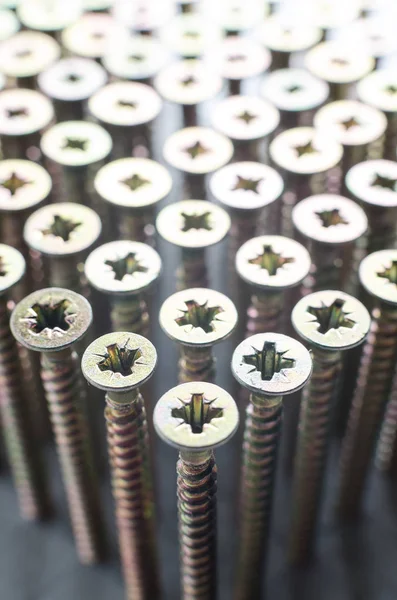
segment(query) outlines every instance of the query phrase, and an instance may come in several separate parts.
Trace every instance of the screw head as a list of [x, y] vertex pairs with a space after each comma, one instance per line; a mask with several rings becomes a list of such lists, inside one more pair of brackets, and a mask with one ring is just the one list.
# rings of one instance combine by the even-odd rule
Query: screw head
[[369, 74], [357, 83], [356, 89], [359, 100], [365, 103], [375, 107], [385, 112], [393, 113], [397, 111], [397, 82], [394, 68], [382, 68]]
[[7, 292], [22, 279], [25, 273], [26, 267], [25, 259], [19, 251], [12, 247], [4, 244], [0, 244], [0, 295], [1, 295]]
[[54, 112], [51, 102], [42, 94], [33, 90], [18, 88], [13, 89], [7, 89], [0, 92], [0, 134], [6, 136], [20, 136], [27, 135], [39, 131], [48, 125], [53, 118]]
[[251, 29], [266, 16], [267, 19], [270, 11], [268, 3], [259, 3], [254, 0], [234, 0], [231, 2], [228, 0], [219, 0], [215, 2], [208, 3], [209, 17], [219, 25], [220, 29], [228, 33], [235, 32], [242, 32]]
[[[355, 19], [343, 32], [340, 39], [346, 43], [354, 44], [358, 47], [365, 48], [369, 55], [377, 58], [389, 55], [396, 51], [396, 41], [392, 24], [385, 24], [384, 16], [380, 12], [377, 16], [374, 9], [374, 13], [367, 15], [363, 18]], [[393, 22], [393, 16], [390, 21]]]
[[235, 35], [224, 38], [216, 47], [211, 47], [211, 63], [216, 70], [225, 78], [231, 80], [241, 80], [252, 77], [258, 76], [268, 69], [271, 63], [271, 54], [269, 50], [254, 40], [244, 37]]
[[214, 128], [234, 140], [252, 140], [264, 138], [272, 133], [278, 126], [280, 119], [279, 111], [273, 105], [258, 97], [237, 95], [235, 96], [229, 96], [215, 105], [211, 114], [211, 120]]
[[212, 48], [215, 43], [221, 40], [221, 30], [217, 24], [197, 13], [183, 13], [177, 15], [167, 23], [167, 26], [163, 28], [160, 32], [161, 39], [165, 46], [177, 55], [188, 58], [197, 57], [201, 56], [207, 47]]
[[163, 153], [165, 159], [169, 164], [178, 169], [185, 172], [195, 174], [204, 174], [212, 172], [222, 167], [232, 158], [233, 152], [233, 147], [232, 143], [228, 138], [212, 129], [203, 127], [189, 127], [180, 130], [170, 135], [164, 144]]
[[79, 19], [62, 31], [61, 36], [62, 45], [70, 54], [84, 57], [97, 59], [102, 57], [112, 45], [117, 43], [123, 45], [124, 40], [128, 38], [128, 32], [123, 24], [122, 26], [112, 15], [103, 13], [87, 13], [82, 15]]
[[289, 288], [298, 285], [308, 275], [311, 265], [310, 255], [304, 246], [294, 240], [281, 236], [264, 235], [250, 239], [242, 245], [236, 255], [236, 268], [240, 277], [250, 285], [267, 290], [273, 290]]
[[11, 159], [9, 160], [0, 161], [0, 211], [10, 212], [27, 210], [39, 204], [47, 198], [52, 188], [52, 181], [50, 176], [46, 170], [38, 164], [27, 160]]
[[[108, 392], [124, 393], [137, 388], [147, 381], [152, 375], [157, 363], [157, 351], [151, 342], [142, 336], [128, 332], [114, 332], [102, 336], [90, 344], [85, 351], [82, 358], [82, 371], [84, 376], [91, 385]], [[123, 402], [122, 396], [119, 402]]]
[[306, 50], [321, 41], [323, 33], [320, 28], [311, 22], [309, 23], [299, 20], [297, 24], [291, 19], [287, 19], [286, 16], [279, 13], [275, 13], [266, 18], [261, 25], [258, 26], [255, 31], [255, 38], [272, 51], [291, 53]]
[[86, 121], [65, 121], [56, 124], [47, 130], [43, 135], [41, 139], [41, 150], [48, 158], [64, 166], [77, 167], [85, 166], [103, 160], [110, 152], [112, 148], [112, 141], [111, 137], [105, 129], [99, 125]]
[[44, 0], [31, 0], [28, 2], [22, 2], [18, 4], [17, 11], [18, 17], [23, 25], [28, 29], [51, 32], [60, 31], [78, 19], [82, 11], [82, 8], [79, 3], [53, 3], [50, 5]]
[[207, 201], [199, 200], [186, 200], [167, 205], [162, 209], [158, 215], [156, 222], [156, 227], [159, 233], [164, 239], [173, 244], [185, 248], [196, 249], [209, 247], [221, 241], [227, 235], [231, 224], [230, 217], [224, 209]]
[[91, 252], [85, 263], [85, 275], [91, 285], [102, 292], [113, 295], [128, 295], [140, 293], [149, 288], [159, 277], [162, 265], [160, 256], [155, 250], [146, 244], [133, 241], [113, 241], [100, 246]]
[[221, 90], [223, 81], [221, 77], [217, 74], [208, 69], [206, 64], [202, 60], [194, 59], [185, 59], [170, 64], [163, 68], [156, 77], [154, 81], [155, 87], [161, 96], [170, 102], [172, 102], [183, 105], [195, 105], [215, 97]]
[[305, 67], [314, 75], [326, 81], [340, 84], [353, 82], [362, 78], [374, 69], [375, 62], [373, 57], [369, 53], [363, 52], [361, 48], [352, 46], [337, 40], [331, 40], [319, 44], [307, 52], [305, 59]]
[[298, 341], [285, 335], [276, 333], [261, 333], [247, 338], [236, 347], [232, 359], [232, 372], [237, 381], [244, 387], [254, 393], [275, 396], [281, 396], [296, 392], [304, 386], [310, 378], [312, 370], [312, 361], [309, 351]]
[[149, 79], [156, 75], [163, 66], [168, 62], [169, 56], [168, 50], [161, 43], [154, 39], [147, 36], [136, 36], [125, 41], [122, 45], [116, 44], [107, 50], [102, 60], [102, 64], [110, 74], [121, 79], [134, 80]]
[[233, 435], [237, 429], [239, 421], [239, 416], [236, 404], [231, 395], [218, 386], [211, 383], [201, 382], [189, 382], [177, 386], [171, 389], [162, 396], [155, 406], [153, 417], [154, 426], [159, 436], [166, 442], [172, 446], [182, 450], [198, 451], [217, 447], [227, 442]]
[[59, 44], [50, 36], [43, 33], [31, 31], [20, 31], [1, 44], [0, 51], [0, 71], [8, 77], [17, 78], [31, 77], [36, 75], [48, 67], [53, 63], [60, 58], [61, 50]]
[[261, 94], [280, 110], [288, 112], [299, 112], [314, 109], [322, 105], [328, 99], [329, 93], [329, 87], [326, 82], [314, 76], [306, 70], [298, 68], [287, 68], [277, 70], [269, 74], [261, 85]]
[[313, 293], [306, 296], [297, 303], [292, 312], [292, 323], [295, 330], [302, 338], [313, 346], [324, 350], [335, 351], [347, 350], [361, 344], [365, 339], [369, 331], [371, 320], [370, 314], [362, 303], [354, 297], [340, 291], [328, 290]]
[[24, 238], [29, 247], [33, 248], [43, 254], [50, 256], [66, 256], [80, 253], [92, 246], [98, 238], [101, 232], [101, 222], [97, 213], [88, 207], [74, 203], [58, 203], [45, 206], [37, 210], [27, 219], [24, 229]]
[[51, 98], [65, 102], [72, 102], [84, 100], [88, 98], [107, 82], [107, 77], [106, 71], [99, 64], [92, 60], [78, 57], [63, 58], [45, 71], [39, 74], [38, 79], [38, 84], [42, 92]]
[[260, 209], [272, 203], [280, 197], [284, 188], [284, 183], [280, 174], [274, 169], [266, 165], [260, 163], [246, 161], [248, 162], [235, 162], [220, 169], [212, 175], [209, 184], [211, 192], [216, 199], [228, 208], [246, 211]]
[[308, 197], [297, 204], [292, 211], [292, 218], [294, 225], [299, 232], [309, 239], [326, 244], [344, 244], [352, 242], [358, 239], [366, 232], [368, 225], [368, 220], [363, 210], [359, 205], [345, 197], [334, 194], [319, 194]]
[[160, 310], [159, 317], [160, 325], [169, 338], [186, 346], [209, 347], [229, 337], [237, 325], [238, 317], [236, 308], [232, 301], [222, 293], [207, 288], [192, 288], [175, 293], [165, 300]]
[[355, 165], [347, 172], [345, 180], [348, 189], [359, 201], [372, 206], [387, 207], [397, 207], [397, 163], [389, 160], [379, 159], [362, 162]]
[[396, 274], [397, 268], [397, 250], [392, 249], [378, 251], [371, 254], [364, 258], [360, 264], [359, 271], [360, 282], [370, 295], [377, 297], [377, 299], [390, 304], [397, 305], [397, 278]]
[[15, 14], [12, 10], [7, 10], [2, 4], [0, 7], [0, 18], [1, 26], [0, 37], [0, 41], [2, 42], [12, 37], [20, 28], [20, 24]]
[[48, 288], [31, 293], [16, 305], [12, 313], [10, 323], [12, 332], [17, 341], [31, 350], [41, 352], [52, 352], [64, 350], [83, 338], [92, 322], [92, 310], [88, 301], [82, 296], [72, 291], [60, 288]]

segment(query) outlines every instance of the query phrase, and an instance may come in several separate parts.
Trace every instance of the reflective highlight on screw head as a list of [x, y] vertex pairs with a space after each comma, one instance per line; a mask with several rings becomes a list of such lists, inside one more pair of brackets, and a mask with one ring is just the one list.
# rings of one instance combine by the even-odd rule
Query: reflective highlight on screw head
[[20, 282], [24, 275], [25, 274], [26, 266], [25, 260], [22, 254], [14, 248], [5, 244], [0, 244], [0, 295], [4, 294], [15, 285]]
[[364, 258], [359, 267], [359, 275], [360, 281], [363, 286], [371, 295], [384, 302], [392, 304], [397, 304], [397, 250], [393, 249], [391, 250], [382, 250], [373, 253]]

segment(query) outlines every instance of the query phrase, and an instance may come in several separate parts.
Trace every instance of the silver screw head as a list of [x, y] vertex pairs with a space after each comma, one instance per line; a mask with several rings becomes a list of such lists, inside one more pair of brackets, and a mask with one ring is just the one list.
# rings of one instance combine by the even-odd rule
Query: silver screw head
[[28, 246], [48, 256], [61, 256], [78, 254], [86, 250], [95, 243], [101, 232], [102, 225], [98, 214], [88, 207], [75, 203], [70, 203], [49, 204], [37, 210], [27, 219], [24, 229], [24, 238]]
[[241, 80], [260, 75], [269, 68], [271, 61], [271, 55], [270, 51], [258, 42], [252, 39], [242, 36], [234, 35], [225, 38], [216, 46], [211, 48], [211, 65], [225, 78], [231, 80]]
[[16, 78], [32, 77], [38, 74], [60, 58], [61, 49], [58, 43], [50, 36], [41, 32], [27, 31], [20, 31], [7, 40], [2, 42], [0, 49], [0, 72], [9, 77]]
[[261, 24], [255, 29], [254, 36], [265, 46], [274, 51], [290, 53], [306, 50], [319, 42], [323, 35], [321, 28], [317, 26], [312, 22], [307, 22], [299, 19], [297, 23], [294, 20], [294, 14], [289, 16], [279, 13], [275, 13], [266, 18], [265, 20], [261, 19]]
[[267, 76], [261, 86], [261, 94], [281, 111], [291, 112], [304, 111], [316, 108], [323, 104], [328, 99], [329, 93], [329, 87], [326, 82], [314, 76], [304, 69], [298, 68], [287, 68], [274, 71]]
[[48, 4], [47, 0], [31, 0], [28, 2], [19, 2], [17, 8], [17, 14], [19, 19], [26, 29], [52, 32], [59, 31], [71, 24], [79, 18], [83, 10], [81, 4], [73, 2], [67, 3], [54, 3]]
[[240, 277], [250, 285], [264, 289], [273, 290], [288, 288], [296, 286], [308, 275], [311, 265], [310, 255], [304, 246], [294, 240], [281, 236], [266, 235], [253, 238], [242, 245], [236, 255], [236, 269]]
[[37, 132], [49, 125], [54, 116], [54, 110], [50, 101], [42, 94], [34, 90], [19, 88], [13, 89], [6, 89], [0, 92], [0, 134], [6, 136], [22, 136]]
[[389, 208], [397, 207], [397, 162], [383, 159], [376, 160], [370, 160], [355, 164], [346, 174], [345, 182], [349, 192], [361, 202], [368, 205]]
[[121, 241], [110, 242], [100, 246], [91, 252], [85, 263], [85, 275], [90, 284], [101, 292], [120, 296], [140, 293], [149, 288], [159, 277], [162, 265], [160, 255], [147, 244], [133, 241]]
[[312, 370], [312, 361], [309, 351], [298, 341], [285, 335], [277, 333], [261, 333], [247, 338], [236, 347], [232, 359], [232, 373], [238, 382], [253, 393], [274, 396], [281, 396], [296, 392], [304, 386], [310, 378]]
[[124, 41], [128, 39], [128, 29], [111, 15], [104, 13], [87, 13], [82, 15], [79, 19], [62, 31], [61, 37], [62, 45], [70, 54], [84, 57], [97, 59], [102, 57], [114, 43], [122, 46]]
[[47, 198], [52, 188], [52, 181], [50, 176], [46, 170], [38, 164], [27, 160], [13, 159], [0, 161], [0, 211], [10, 212], [27, 210], [39, 204]]
[[72, 102], [84, 100], [88, 98], [101, 87], [106, 84], [107, 78], [107, 74], [103, 67], [93, 60], [80, 57], [71, 57], [62, 59], [38, 75], [38, 84], [43, 93], [52, 98], [65, 102]]
[[160, 95], [168, 101], [183, 105], [195, 105], [215, 97], [221, 90], [223, 81], [221, 77], [215, 72], [208, 69], [206, 63], [198, 59], [191, 59], [189, 60], [181, 60], [170, 64], [163, 68], [156, 77], [154, 81], [155, 87]]
[[319, 44], [308, 51], [305, 57], [305, 67], [314, 75], [329, 82], [343, 84], [357, 81], [373, 70], [375, 62], [373, 57], [369, 53], [363, 52], [361, 48], [355, 46], [338, 40], [330, 40]]
[[236, 307], [228, 297], [219, 292], [204, 288], [192, 288], [175, 293], [165, 300], [160, 310], [159, 317], [160, 325], [168, 337], [186, 346], [209, 347], [229, 337], [237, 325], [238, 317]]
[[177, 15], [167, 23], [167, 26], [161, 29], [160, 38], [166, 48], [179, 56], [189, 58], [202, 56], [207, 47], [213, 48], [214, 44], [221, 40], [221, 31], [218, 25], [209, 19], [198, 13], [183, 13]]
[[313, 293], [306, 296], [297, 303], [292, 312], [292, 323], [295, 330], [305, 341], [309, 342], [312, 346], [331, 351], [338, 351], [350, 349], [362, 343], [368, 334], [371, 322], [370, 314], [362, 303], [355, 298], [343, 292], [332, 290], [326, 290]]
[[84, 337], [92, 322], [92, 310], [88, 301], [82, 296], [72, 291], [59, 288], [47, 288], [32, 293], [19, 302], [12, 313], [10, 324], [13, 335], [21, 344], [32, 350], [42, 352], [52, 352], [64, 350]]
[[142, 336], [128, 332], [113, 332], [102, 336], [90, 344], [85, 351], [82, 358], [82, 371], [84, 376], [91, 385], [108, 392], [120, 393], [120, 404], [127, 399], [123, 400], [122, 394], [137, 388], [147, 381], [152, 375], [157, 363], [157, 351], [151, 342]]
[[151, 79], [169, 60], [169, 51], [157, 40], [147, 36], [136, 36], [127, 40], [122, 45], [115, 44], [108, 48], [102, 60], [103, 65], [110, 74], [120, 79], [134, 80]]
[[397, 305], [397, 250], [395, 249], [377, 251], [364, 258], [359, 267], [359, 275], [360, 281], [364, 288], [373, 296], [382, 301], [390, 304]]
[[172, 446], [182, 450], [198, 451], [217, 447], [228, 441], [238, 428], [239, 416], [236, 404], [231, 395], [217, 385], [205, 382], [190, 382], [176, 386], [164, 394], [157, 403], [153, 415], [154, 426], [159, 436], [166, 442]]
[[273, 105], [265, 100], [258, 97], [252, 96], [234, 95], [222, 100], [215, 105], [211, 114], [211, 119], [213, 127], [233, 140], [256, 140], [267, 136], [274, 132], [278, 125], [280, 120], [280, 115], [278, 109]]
[[5, 293], [20, 281], [25, 274], [26, 266], [25, 260], [23, 256], [19, 251], [12, 247], [4, 244], [0, 244], [0, 295]]
[[363, 102], [379, 109], [387, 113], [395, 113], [397, 110], [397, 92], [396, 94], [397, 85], [395, 69], [392, 67], [376, 70], [369, 74], [357, 83], [356, 91], [359, 99]]

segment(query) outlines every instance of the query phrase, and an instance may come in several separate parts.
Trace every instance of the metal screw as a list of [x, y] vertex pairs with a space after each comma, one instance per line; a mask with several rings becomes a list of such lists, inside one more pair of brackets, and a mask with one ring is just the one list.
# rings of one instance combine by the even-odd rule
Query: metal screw
[[103, 245], [95, 249], [89, 256], [85, 264], [85, 274], [89, 283], [98, 290], [108, 295], [111, 299], [112, 309], [110, 315], [113, 331], [129, 331], [147, 336], [149, 328], [149, 312], [143, 295], [157, 280], [161, 271], [161, 259], [158, 253], [148, 245], [132, 241], [115, 241]]
[[179, 450], [179, 459], [177, 463], [177, 487], [180, 557], [181, 563], [181, 598], [188, 600], [203, 598], [215, 598], [217, 579], [217, 513], [216, 506], [217, 472], [213, 450], [228, 441], [233, 435], [238, 427], [239, 417], [236, 405], [232, 397], [221, 388], [211, 383], [197, 382], [188, 382], [173, 388], [161, 397], [154, 410], [154, 425], [157, 432], [164, 441]]
[[143, 399], [138, 388], [152, 376], [157, 360], [155, 347], [144, 337], [128, 332], [117, 332], [105, 335], [94, 341], [85, 351], [82, 361], [82, 370], [85, 377], [90, 384], [106, 392], [106, 407], [105, 412], [109, 457], [112, 473], [112, 482], [121, 557], [128, 600], [151, 600], [159, 597], [159, 577], [155, 544], [155, 522], [152, 475], [150, 466], [149, 437]]
[[84, 254], [99, 238], [101, 231], [101, 222], [97, 214], [88, 207], [72, 203], [58, 203], [45, 206], [37, 210], [27, 219], [24, 229], [24, 238], [27, 245], [34, 250], [38, 251], [48, 259], [50, 273], [49, 278], [51, 286], [71, 289], [77, 292], [84, 290], [84, 287], [78, 265], [81, 261]]
[[182, 289], [194, 287], [206, 287], [208, 282], [207, 267], [205, 260], [205, 249], [221, 241], [227, 234], [230, 228], [230, 218], [224, 209], [206, 201], [198, 200], [186, 200], [168, 205], [160, 211], [156, 221], [156, 227], [161, 237], [173, 244], [182, 248], [182, 266], [177, 270], [178, 289]]
[[61, 38], [62, 45], [70, 55], [100, 60], [108, 50], [109, 47], [116, 39], [118, 44], [122, 45], [122, 43], [128, 36], [125, 26], [118, 22], [112, 15], [104, 13], [94, 13], [90, 12], [83, 15], [76, 21], [62, 31]]
[[19, 358], [17, 345], [12, 335], [9, 324], [9, 313], [7, 307], [7, 293], [23, 277], [25, 270], [25, 262], [22, 255], [15, 249], [0, 243], [0, 366], [2, 381], [0, 409], [3, 433], [10, 465], [17, 493], [19, 508], [22, 517], [29, 520], [41, 519], [47, 516], [51, 510], [51, 505], [44, 467], [37, 439], [37, 432], [31, 419], [31, 398], [28, 394], [23, 384], [24, 379]]
[[310, 352], [299, 342], [282, 334], [272, 333], [263, 333], [245, 339], [235, 350], [232, 360], [232, 373], [240, 384], [251, 392], [250, 399], [246, 412], [241, 479], [240, 516], [240, 533], [239, 556], [235, 596], [236, 600], [242, 600], [261, 597], [261, 582], [264, 570], [269, 536], [272, 508], [274, 482], [277, 460], [277, 452], [281, 431], [281, 427], [283, 396], [296, 392], [304, 386], [310, 378], [312, 367]]
[[166, 300], [161, 307], [159, 317], [160, 325], [168, 337], [181, 344], [182, 355], [179, 361], [179, 379], [181, 383], [192, 381], [213, 381], [215, 377], [215, 361], [212, 354], [212, 346], [224, 340], [231, 335], [237, 324], [238, 317], [236, 309], [232, 301], [224, 295], [214, 290], [199, 288], [194, 288], [175, 293]]
[[1, 5], [1, 20], [0, 41], [2, 42], [10, 38], [16, 34], [20, 28], [20, 24], [18, 19], [15, 14], [11, 9], [12, 8]]
[[100, 560], [102, 547], [101, 543], [102, 533], [99, 502], [99, 492], [94, 472], [85, 420], [81, 411], [79, 401], [81, 382], [77, 365], [77, 357], [71, 348], [76, 342], [84, 337], [92, 321], [91, 307], [86, 299], [72, 291], [59, 288], [48, 288], [31, 294], [16, 305], [11, 317], [11, 329], [14, 336], [22, 345], [41, 354], [41, 375], [50, 413], [65, 487], [76, 546], [80, 561], [84, 564], [91, 564]]
[[342, 517], [352, 517], [358, 512], [361, 502], [378, 432], [391, 387], [397, 352], [397, 288], [395, 282], [395, 266], [397, 262], [397, 250], [383, 250], [369, 255], [361, 263], [359, 273], [361, 282], [367, 292], [376, 298], [377, 307], [372, 311], [373, 321], [369, 338], [364, 346], [357, 383], [349, 416], [346, 433], [342, 444], [340, 486], [338, 500], [338, 511]]
[[246, 37], [247, 32], [249, 32], [262, 20], [264, 16], [268, 16], [269, 6], [264, 7], [256, 2], [251, 0], [234, 0], [230, 2], [227, 0], [222, 0], [216, 3], [212, 3], [208, 5], [208, 18], [212, 21], [218, 24], [224, 37], [231, 36], [234, 38], [238, 36]]
[[81, 14], [83, 9], [81, 5], [69, 2], [66, 6], [61, 3], [54, 2], [49, 6], [46, 0], [36, 0], [28, 3], [18, 3], [17, 10], [18, 17], [25, 28], [31, 30], [41, 31], [49, 34], [53, 37], [57, 37], [60, 31], [77, 20]]
[[221, 31], [218, 25], [198, 13], [183, 13], [176, 16], [168, 22], [161, 33], [161, 38], [165, 46], [174, 54], [181, 57], [190, 58], [196, 58], [204, 55], [207, 48], [213, 48], [215, 44], [221, 40]]
[[310, 294], [298, 302], [292, 313], [292, 322], [296, 331], [304, 341], [308, 342], [312, 350], [313, 372], [310, 382], [303, 392], [297, 448], [295, 461], [294, 480], [292, 499], [293, 512], [289, 543], [289, 558], [294, 563], [303, 562], [308, 559], [313, 550], [318, 519], [321, 507], [321, 497], [324, 481], [330, 434], [331, 415], [338, 387], [342, 365], [342, 352], [357, 346], [363, 342], [369, 331], [371, 321], [369, 313], [359, 300], [342, 292], [326, 290]]
[[396, 373], [394, 375], [389, 398], [378, 441], [376, 452], [376, 467], [382, 471], [388, 472], [393, 476], [397, 470], [397, 378]]

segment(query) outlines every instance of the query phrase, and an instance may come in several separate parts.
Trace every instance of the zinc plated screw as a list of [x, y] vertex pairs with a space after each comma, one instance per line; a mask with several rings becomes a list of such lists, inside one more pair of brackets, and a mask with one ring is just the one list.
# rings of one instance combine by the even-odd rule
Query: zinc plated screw
[[24, 229], [24, 238], [27, 245], [47, 258], [49, 267], [49, 280], [51, 286], [70, 289], [79, 292], [84, 290], [84, 286], [79, 268], [79, 264], [87, 251], [96, 243], [101, 233], [101, 222], [99, 217], [92, 209], [78, 204], [65, 202], [47, 205], [37, 210], [27, 219]]
[[321, 498], [324, 484], [332, 416], [332, 411], [338, 390], [342, 363], [342, 353], [362, 343], [368, 334], [371, 322], [369, 313], [359, 300], [342, 292], [325, 290], [313, 293], [300, 300], [292, 311], [292, 324], [299, 336], [310, 345], [313, 359], [313, 373], [310, 381], [304, 389], [300, 414], [298, 439], [295, 462], [293, 491], [292, 496], [292, 520], [289, 537], [289, 559], [294, 563], [301, 563], [307, 560], [313, 552], [321, 507]]
[[185, 13], [176, 15], [173, 19], [168, 22], [161, 32], [161, 39], [165, 46], [174, 54], [180, 57], [189, 58], [195, 58], [202, 57], [208, 48], [213, 48], [216, 43], [220, 42], [221, 38], [221, 30], [217, 24], [199, 13]]
[[309, 351], [298, 341], [278, 333], [261, 333], [246, 339], [235, 350], [232, 360], [232, 373], [239, 383], [250, 392], [250, 400], [246, 412], [241, 479], [240, 514], [240, 538], [236, 585], [234, 597], [238, 600], [253, 600], [261, 597], [261, 590], [269, 537], [272, 509], [274, 483], [277, 461], [277, 453], [281, 432], [283, 396], [299, 391], [311, 377], [312, 363]]
[[11, 317], [11, 329], [14, 336], [22, 345], [41, 354], [41, 375], [49, 409], [67, 497], [71, 521], [78, 555], [82, 564], [93, 564], [101, 558], [102, 542], [102, 531], [99, 502], [99, 491], [93, 468], [86, 425], [79, 403], [81, 382], [77, 365], [77, 358], [71, 347], [85, 335], [92, 321], [91, 307], [86, 299], [72, 291], [59, 288], [46, 288], [32, 293], [16, 305]]
[[212, 599], [216, 597], [217, 575], [217, 510], [216, 503], [217, 481], [217, 470], [213, 450], [228, 441], [237, 430], [239, 419], [237, 407], [232, 397], [223, 389], [211, 383], [203, 382], [188, 382], [173, 388], [164, 394], [157, 403], [154, 413], [154, 426], [159, 436], [166, 442], [179, 450], [179, 458], [177, 464], [177, 492], [181, 573], [181, 599], [186, 600]]
[[160, 310], [159, 319], [160, 325], [168, 337], [177, 342], [181, 345], [181, 357], [179, 361], [179, 379], [180, 383], [192, 381], [213, 381], [215, 377], [215, 360], [212, 353], [213, 345], [222, 341], [231, 335], [237, 324], [238, 318], [237, 311], [233, 303], [229, 298], [217, 291], [201, 288], [194, 288], [178, 292], [166, 299]]
[[113, 331], [128, 331], [147, 336], [149, 332], [149, 316], [148, 309], [145, 299], [145, 292], [157, 281], [161, 271], [162, 264], [159, 254], [148, 245], [133, 241], [115, 241], [100, 246], [91, 252], [85, 263], [85, 275], [89, 283], [95, 288], [109, 297], [112, 305], [110, 316]]
[[128, 332], [117, 332], [104, 335], [89, 345], [82, 358], [82, 373], [90, 384], [106, 392], [106, 406], [105, 413], [109, 458], [112, 474], [112, 483], [121, 558], [128, 600], [154, 600], [159, 597], [159, 577], [156, 553], [155, 536], [155, 522], [153, 488], [149, 449], [149, 438], [144, 403], [139, 387], [152, 376], [157, 362], [157, 353], [151, 342], [139, 335]]
[[51, 35], [51, 37], [58, 38], [60, 31], [74, 22], [79, 18], [83, 10], [81, 3], [69, 2], [71, 3], [53, 2], [49, 4], [47, 0], [30, 0], [32, 1], [18, 3], [17, 10], [17, 16], [25, 28], [29, 30], [39, 31]]
[[61, 34], [61, 42], [67, 53], [72, 56], [77, 56], [94, 59], [98, 61], [103, 57], [112, 43], [122, 45], [124, 41], [128, 38], [128, 32], [125, 26], [120, 23], [110, 14], [89, 12], [84, 14], [76, 21], [64, 29]]
[[372, 311], [373, 321], [368, 339], [364, 346], [357, 381], [357, 386], [354, 394], [346, 431], [342, 446], [340, 480], [338, 500], [338, 511], [341, 517], [353, 517], [359, 511], [363, 496], [367, 477], [375, 447], [376, 439], [391, 388], [393, 375], [397, 356], [397, 290], [395, 274], [395, 267], [397, 263], [397, 250], [382, 250], [369, 255], [362, 261], [359, 271], [360, 281], [368, 293], [375, 297], [377, 306]]
[[21, 367], [17, 344], [11, 332], [9, 324], [9, 312], [7, 306], [7, 297], [9, 290], [23, 278], [25, 270], [25, 260], [18, 250], [0, 243], [0, 353], [1, 397], [0, 408], [3, 434], [12, 474], [16, 489], [20, 513], [23, 518], [29, 520], [36, 520], [44, 518], [51, 512], [51, 503], [48, 493], [47, 480], [35, 429], [35, 423], [31, 419], [31, 397], [24, 385], [24, 375]]
[[205, 257], [205, 249], [222, 241], [228, 233], [231, 224], [229, 215], [223, 208], [203, 200], [185, 200], [168, 205], [159, 212], [156, 222], [156, 227], [160, 236], [172, 244], [182, 248], [182, 264], [177, 273], [177, 289], [184, 289], [194, 287], [206, 287], [208, 283], [207, 267]]

